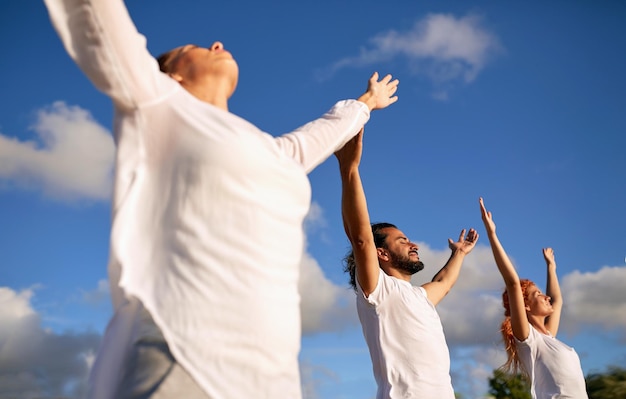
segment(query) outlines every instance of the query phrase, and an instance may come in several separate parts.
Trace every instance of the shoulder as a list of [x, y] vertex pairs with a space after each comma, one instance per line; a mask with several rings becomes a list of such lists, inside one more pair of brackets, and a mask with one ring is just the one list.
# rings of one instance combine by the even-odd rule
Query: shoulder
[[401, 291], [402, 289], [401, 285], [402, 281], [388, 275], [381, 269], [379, 267], [379, 276], [376, 288], [366, 298], [361, 289], [357, 278], [358, 296], [373, 305], [377, 306], [388, 299], [393, 294]]
[[518, 340], [520, 339], [515, 338], [515, 341], [519, 344], [517, 345], [530, 346], [535, 346], [538, 339], [540, 339], [540, 334], [529, 322], [529, 333], [527, 338], [523, 340]]

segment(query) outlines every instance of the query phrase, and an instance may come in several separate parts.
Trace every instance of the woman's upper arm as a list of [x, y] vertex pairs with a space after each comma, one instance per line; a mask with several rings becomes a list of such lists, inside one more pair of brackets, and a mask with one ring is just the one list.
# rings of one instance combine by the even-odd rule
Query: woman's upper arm
[[121, 107], [132, 108], [144, 102], [151, 101], [158, 96], [159, 86], [167, 81], [159, 70], [157, 62], [147, 49], [145, 37], [138, 32], [122, 0], [45, 0], [51, 20], [69, 55], [97, 88], [107, 95]]
[[518, 340], [523, 341], [528, 337], [530, 330], [528, 319], [526, 313], [525, 305], [521, 286], [518, 284], [511, 287], [507, 286], [507, 290], [511, 314], [511, 325], [513, 334]]

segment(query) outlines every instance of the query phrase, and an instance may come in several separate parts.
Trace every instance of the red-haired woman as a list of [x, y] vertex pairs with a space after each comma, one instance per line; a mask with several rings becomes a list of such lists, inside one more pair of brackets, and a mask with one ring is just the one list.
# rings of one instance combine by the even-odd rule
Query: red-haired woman
[[482, 198], [479, 199], [482, 217], [497, 266], [504, 280], [506, 288], [503, 294], [503, 304], [505, 308], [505, 319], [502, 324], [501, 329], [508, 357], [503, 369], [510, 373], [520, 373], [528, 379], [531, 385], [531, 394], [533, 399], [588, 398], [579, 358], [574, 349], [556, 339], [562, 308], [562, 298], [556, 271], [556, 264], [552, 248], [543, 248], [543, 254], [547, 267], [547, 287], [545, 295], [532, 281], [519, 278], [515, 269], [496, 235], [496, 227], [491, 213], [486, 210]]

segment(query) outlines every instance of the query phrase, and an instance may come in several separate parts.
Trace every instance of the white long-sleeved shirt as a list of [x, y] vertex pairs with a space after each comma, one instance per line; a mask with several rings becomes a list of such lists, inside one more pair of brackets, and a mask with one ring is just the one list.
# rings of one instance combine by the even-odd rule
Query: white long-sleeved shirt
[[145, 38], [138, 33], [121, 0], [45, 0], [53, 23], [68, 52], [94, 85], [112, 99], [115, 107], [114, 131], [117, 148], [109, 268], [109, 277], [115, 314], [108, 327], [92, 373], [91, 398], [112, 398], [130, 342], [138, 298], [160, 327], [173, 355], [211, 398], [297, 398], [301, 396], [297, 358], [300, 347], [300, 316], [297, 284], [304, 239], [301, 225], [310, 205], [311, 190], [306, 174], [349, 140], [369, 118], [368, 106], [355, 100], [340, 101], [325, 115], [291, 133], [275, 138], [235, 115], [198, 100], [160, 70], [147, 50]]

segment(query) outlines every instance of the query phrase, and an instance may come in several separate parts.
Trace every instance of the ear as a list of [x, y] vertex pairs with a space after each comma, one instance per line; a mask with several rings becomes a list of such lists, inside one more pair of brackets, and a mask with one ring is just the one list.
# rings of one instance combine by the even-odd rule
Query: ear
[[180, 83], [183, 81], [183, 77], [180, 74], [176, 73], [169, 73], [168, 75], [173, 79]]
[[389, 261], [389, 255], [387, 250], [383, 248], [377, 248], [377, 254], [380, 261]]

